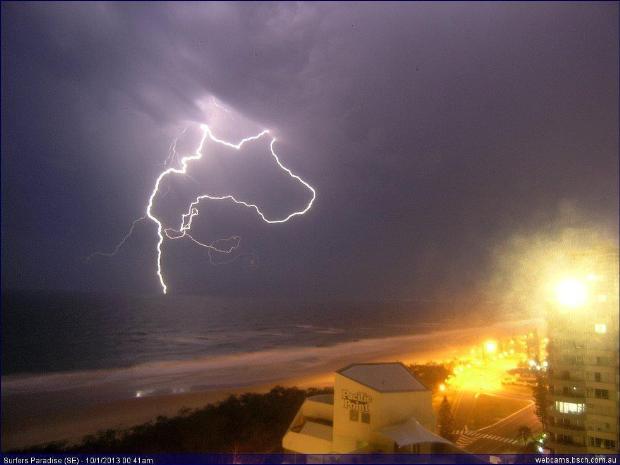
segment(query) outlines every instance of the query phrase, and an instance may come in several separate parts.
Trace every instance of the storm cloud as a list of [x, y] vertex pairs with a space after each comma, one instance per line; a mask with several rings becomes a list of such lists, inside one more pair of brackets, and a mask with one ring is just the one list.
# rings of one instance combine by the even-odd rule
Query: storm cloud
[[259, 127], [269, 128], [278, 140], [278, 152], [284, 163], [317, 188], [317, 201], [309, 214], [277, 227], [259, 223], [246, 212], [224, 209], [209, 217], [237, 227], [247, 251], [259, 259], [215, 267], [189, 243], [166, 245], [165, 260], [171, 288], [176, 292], [258, 296], [275, 295], [315, 298], [438, 298], [461, 295], [479, 287], [493, 271], [492, 251], [515, 235], [550, 233], [568, 227], [597, 229], [617, 241], [618, 203], [618, 5], [614, 3], [207, 3], [2, 3], [2, 288], [71, 289], [146, 293], [159, 291], [154, 272], [155, 226], [142, 224], [118, 256], [85, 265], [81, 259], [93, 251], [113, 247], [143, 210], [173, 138], [187, 125], [209, 122], [205, 104], [213, 98]]

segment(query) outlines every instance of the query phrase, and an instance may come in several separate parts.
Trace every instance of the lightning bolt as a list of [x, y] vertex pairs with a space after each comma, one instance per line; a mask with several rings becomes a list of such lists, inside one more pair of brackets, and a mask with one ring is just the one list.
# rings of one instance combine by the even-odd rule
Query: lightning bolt
[[111, 252], [102, 252], [98, 251], [91, 254], [83, 259], [87, 262], [96, 256], [100, 256], [111, 257], [117, 254], [121, 248], [130, 237], [133, 233], [136, 225], [142, 221], [146, 220], [146, 215], [141, 217], [134, 220], [131, 225], [127, 233], [115, 247]]
[[[256, 135], [245, 138], [236, 144], [217, 138], [206, 123], [201, 125], [202, 135], [199, 145], [193, 154], [180, 158], [180, 168], [169, 167], [160, 173], [156, 179], [154, 186], [147, 203], [145, 215], [135, 220], [128, 232], [117, 245], [112, 252], [95, 252], [86, 258], [89, 259], [96, 255], [111, 256], [116, 254], [132, 234], [136, 225], [147, 218], [157, 225], [157, 238], [156, 249], [157, 253], [156, 268], [156, 275], [158, 279], [163, 293], [167, 293], [168, 288], [162, 272], [162, 249], [165, 239], [176, 240], [183, 238], [187, 238], [198, 245], [208, 249], [211, 262], [211, 252], [216, 252], [228, 254], [239, 247], [241, 238], [237, 236], [217, 240], [211, 243], [204, 243], [196, 239], [190, 234], [193, 218], [199, 215], [198, 205], [203, 200], [228, 201], [254, 210], [263, 221], [269, 224], [277, 224], [284, 223], [297, 216], [303, 215], [311, 209], [316, 197], [316, 191], [310, 184], [294, 173], [282, 163], [275, 151], [274, 147], [276, 140], [273, 136], [270, 145], [270, 152], [279, 168], [301, 184], [311, 192], [311, 198], [303, 209], [289, 214], [282, 218], [268, 218], [257, 205], [238, 199], [232, 195], [217, 196], [206, 194], [199, 195], [189, 205], [186, 213], [182, 215], [179, 229], [166, 228], [161, 221], [152, 211], [163, 180], [171, 174], [177, 174], [186, 175], [190, 163], [200, 160], [203, 156], [203, 150], [207, 139], [232, 149], [239, 150], [248, 142], [257, 140], [270, 134], [268, 130], [264, 130]], [[165, 165], [172, 163], [177, 157], [176, 146], [178, 138], [172, 142]], [[217, 244], [224, 241], [233, 243], [229, 246], [220, 248]]]
[[178, 136], [174, 138], [169, 148], [167, 157], [163, 164], [163, 167], [166, 167], [173, 163], [177, 159], [178, 153], [177, 155], [176, 147], [178, 143], [179, 138], [187, 132], [188, 128], [186, 126], [181, 132]]

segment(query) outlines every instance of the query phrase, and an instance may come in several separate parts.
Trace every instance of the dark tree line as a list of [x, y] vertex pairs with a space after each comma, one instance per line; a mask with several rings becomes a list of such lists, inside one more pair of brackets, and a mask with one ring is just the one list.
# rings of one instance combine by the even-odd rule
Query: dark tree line
[[451, 367], [441, 364], [429, 363], [427, 364], [413, 364], [408, 366], [408, 368], [413, 375], [427, 387], [435, 392], [440, 384], [444, 382], [451, 372]]
[[194, 410], [184, 410], [174, 417], [159, 417], [154, 421], [139, 425], [126, 430], [106, 430], [94, 435], [85, 436], [79, 444], [52, 443], [15, 452], [39, 453], [62, 452], [105, 453], [172, 453], [176, 452], [217, 453], [281, 453], [281, 441], [289, 425], [306, 397], [331, 392], [331, 389], [311, 389], [285, 388], [277, 386], [265, 394], [248, 393], [240, 396], [231, 396], [224, 401]]

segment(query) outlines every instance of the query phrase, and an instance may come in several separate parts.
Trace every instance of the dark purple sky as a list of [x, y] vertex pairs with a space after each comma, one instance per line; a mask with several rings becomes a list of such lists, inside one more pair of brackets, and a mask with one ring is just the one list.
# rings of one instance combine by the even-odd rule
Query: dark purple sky
[[[271, 128], [278, 137], [278, 152], [284, 163], [314, 186], [319, 194], [310, 213], [279, 226], [261, 224], [249, 210], [206, 206], [195, 232], [208, 240], [214, 234], [241, 234], [245, 255], [230, 265], [210, 266], [207, 254], [187, 241], [164, 245], [165, 272], [172, 292], [311, 297], [431, 297], [460, 295], [486, 281], [493, 270], [491, 252], [515, 235], [553, 233], [564, 227], [587, 227], [615, 237], [618, 217], [618, 3], [524, 3], [204, 4], [2, 3], [2, 288], [67, 289], [159, 293], [154, 270], [155, 225], [144, 222], [115, 258], [99, 258], [85, 265], [81, 259], [95, 250], [110, 250], [143, 211], [172, 139], [185, 124], [210, 121], [201, 103], [211, 96], [259, 127]], [[259, 146], [250, 162], [217, 168], [219, 187], [263, 192], [266, 208], [278, 215], [304, 202], [261, 162]], [[210, 190], [198, 179], [171, 183], [169, 199], [183, 198], [197, 183]]]

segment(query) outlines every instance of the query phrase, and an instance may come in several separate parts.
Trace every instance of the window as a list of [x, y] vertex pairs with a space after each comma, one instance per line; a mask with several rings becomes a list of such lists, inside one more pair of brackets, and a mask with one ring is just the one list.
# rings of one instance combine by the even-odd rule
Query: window
[[350, 411], [349, 409], [350, 419], [351, 421], [355, 421], [357, 422], [359, 418], [359, 413], [357, 410], [351, 409]]
[[604, 443], [606, 449], [615, 449], [615, 441], [606, 439]]
[[575, 403], [569, 402], [555, 401], [555, 410], [561, 413], [576, 414], [582, 414], [585, 410], [585, 405], [582, 403]]
[[597, 382], [601, 382], [602, 379], [601, 374], [600, 372], [595, 372], [594, 375], [594, 380]]
[[609, 365], [609, 358], [607, 357], [603, 357], [597, 356], [596, 359], [596, 364], [599, 365]]
[[370, 423], [370, 414], [367, 412], [362, 412], [361, 417], [361, 421], [364, 423]]
[[595, 389], [595, 397], [601, 399], [608, 399], [609, 397], [609, 391], [604, 389]]
[[605, 334], [607, 331], [606, 324], [602, 323], [596, 323], [594, 326], [594, 331], [599, 334]]

